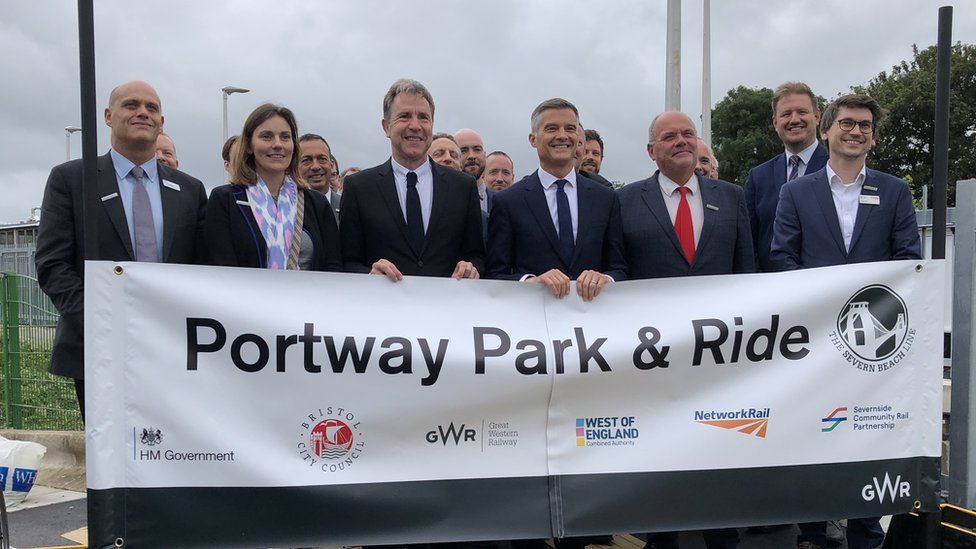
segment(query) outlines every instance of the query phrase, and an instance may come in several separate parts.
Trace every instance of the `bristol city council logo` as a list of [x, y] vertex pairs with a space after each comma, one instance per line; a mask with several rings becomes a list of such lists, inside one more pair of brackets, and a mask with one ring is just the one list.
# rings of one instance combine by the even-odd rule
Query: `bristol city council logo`
[[838, 315], [835, 331], [830, 334], [831, 341], [849, 363], [864, 371], [871, 372], [879, 372], [887, 370], [896, 365], [905, 357], [915, 338], [915, 330], [910, 328], [908, 313], [904, 300], [888, 287], [876, 284], [862, 288], [849, 299]]
[[333, 406], [324, 406], [306, 415], [301, 424], [298, 447], [300, 457], [311, 466], [319, 467], [325, 472], [335, 472], [342, 471], [351, 466], [360, 457], [365, 446], [365, 438], [361, 430], [361, 423], [353, 412], [343, 407]]

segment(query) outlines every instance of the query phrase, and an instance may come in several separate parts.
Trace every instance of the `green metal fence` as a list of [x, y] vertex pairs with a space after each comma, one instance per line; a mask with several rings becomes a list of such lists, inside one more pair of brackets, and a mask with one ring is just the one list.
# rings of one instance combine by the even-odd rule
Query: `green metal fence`
[[0, 273], [0, 331], [2, 382], [0, 386], [0, 399], [3, 405], [0, 411], [0, 427], [18, 429], [63, 430], [79, 430], [83, 428], [76, 399], [73, 380], [48, 374], [47, 368], [58, 318], [58, 314], [53, 305], [40, 289], [35, 278], [11, 273]]

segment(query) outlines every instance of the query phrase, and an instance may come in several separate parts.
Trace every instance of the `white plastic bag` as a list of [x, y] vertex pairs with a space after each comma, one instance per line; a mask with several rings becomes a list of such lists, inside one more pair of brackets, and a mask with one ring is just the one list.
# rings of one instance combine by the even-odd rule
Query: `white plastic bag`
[[0, 437], [0, 486], [8, 509], [24, 500], [33, 486], [41, 460], [47, 449], [42, 445], [34, 442], [11, 440]]

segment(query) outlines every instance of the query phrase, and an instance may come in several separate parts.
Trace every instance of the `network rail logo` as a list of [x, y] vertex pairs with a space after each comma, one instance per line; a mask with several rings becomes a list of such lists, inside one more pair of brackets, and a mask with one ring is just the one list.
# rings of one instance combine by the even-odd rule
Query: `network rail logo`
[[876, 284], [862, 288], [851, 297], [840, 311], [836, 323], [836, 330], [828, 334], [834, 346], [850, 364], [865, 372], [883, 372], [899, 364], [906, 356], [915, 339], [915, 330], [910, 327], [908, 311], [904, 300], [887, 286]]
[[603, 417], [586, 417], [576, 418], [575, 427], [576, 447], [615, 446], [636, 446], [636, 441], [640, 435], [635, 416], [605, 416]]
[[693, 419], [698, 423], [735, 431], [760, 438], [766, 437], [770, 415], [770, 408], [743, 408], [727, 410], [695, 410]]
[[835, 409], [827, 416], [821, 419], [822, 423], [824, 424], [821, 430], [823, 432], [830, 432], [837, 428], [841, 423], [848, 420], [847, 416], [842, 413], [848, 410], [847, 406], [843, 406]]

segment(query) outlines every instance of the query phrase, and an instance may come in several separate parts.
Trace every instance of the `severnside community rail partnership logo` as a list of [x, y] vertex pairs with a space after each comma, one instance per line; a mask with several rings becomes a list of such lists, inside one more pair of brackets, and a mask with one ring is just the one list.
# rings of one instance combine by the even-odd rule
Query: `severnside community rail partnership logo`
[[877, 284], [864, 287], [852, 296], [841, 310], [836, 321], [836, 330], [829, 334], [831, 342], [850, 364], [865, 372], [881, 372], [891, 369], [903, 360], [915, 339], [915, 330], [910, 327], [908, 311], [904, 300], [887, 286]]
[[695, 410], [693, 419], [698, 423], [735, 431], [760, 438], [766, 437], [770, 415], [770, 408], [742, 408], [726, 410]]
[[360, 458], [365, 447], [365, 438], [361, 430], [361, 423], [353, 412], [343, 407], [327, 406], [308, 414], [300, 425], [301, 429], [297, 446], [299, 455], [310, 467], [319, 467], [323, 472], [334, 473], [343, 471], [350, 467]]
[[587, 417], [577, 418], [575, 425], [576, 447], [614, 446], [636, 446], [636, 441], [640, 435], [635, 416], [606, 416], [604, 417]]

